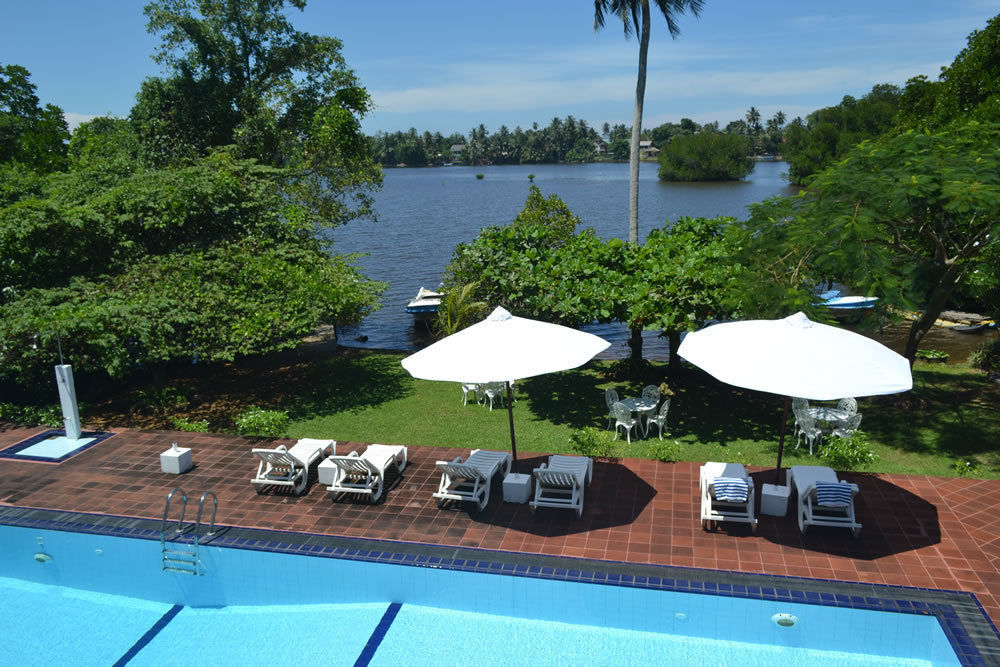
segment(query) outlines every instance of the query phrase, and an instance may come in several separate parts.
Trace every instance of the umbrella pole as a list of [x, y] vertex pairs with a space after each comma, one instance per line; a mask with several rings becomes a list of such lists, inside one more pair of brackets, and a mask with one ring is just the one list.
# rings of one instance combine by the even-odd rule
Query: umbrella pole
[[784, 404], [782, 424], [780, 430], [780, 436], [778, 454], [776, 471], [775, 476], [775, 485], [780, 485], [781, 466], [787, 423], [787, 419], [790, 403], [790, 397], [786, 396]]
[[506, 397], [508, 410], [511, 446], [513, 461], [513, 469], [516, 470], [517, 458], [514, 427], [513, 412], [513, 401], [511, 385], [509, 381], [506, 381]]

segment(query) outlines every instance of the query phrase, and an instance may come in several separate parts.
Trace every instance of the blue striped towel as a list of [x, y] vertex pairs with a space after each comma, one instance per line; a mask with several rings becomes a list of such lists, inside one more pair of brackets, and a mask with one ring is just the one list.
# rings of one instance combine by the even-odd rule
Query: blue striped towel
[[716, 500], [726, 502], [746, 502], [748, 494], [748, 486], [745, 480], [740, 478], [722, 477], [717, 477], [713, 482], [714, 493]]
[[845, 508], [851, 503], [852, 495], [852, 486], [846, 482], [835, 483], [827, 482], [815, 482], [817, 504], [820, 506], [835, 508]]

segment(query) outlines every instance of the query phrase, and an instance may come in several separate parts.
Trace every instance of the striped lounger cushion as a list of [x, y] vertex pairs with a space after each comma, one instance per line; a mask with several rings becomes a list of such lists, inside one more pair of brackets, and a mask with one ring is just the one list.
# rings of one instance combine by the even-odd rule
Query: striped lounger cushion
[[852, 488], [848, 483], [844, 482], [837, 483], [825, 482], [815, 482], [817, 504], [822, 507], [839, 508], [845, 508], [850, 504], [852, 496]]
[[724, 502], [747, 502], [748, 487], [745, 480], [738, 478], [720, 477], [715, 479], [713, 483], [714, 493], [716, 500]]

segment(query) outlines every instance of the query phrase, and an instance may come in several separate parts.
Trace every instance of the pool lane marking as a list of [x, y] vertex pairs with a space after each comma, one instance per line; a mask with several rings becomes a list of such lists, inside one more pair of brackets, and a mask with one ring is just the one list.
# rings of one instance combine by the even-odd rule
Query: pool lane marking
[[370, 662], [398, 613], [401, 607], [401, 603], [393, 603], [390, 604], [380, 621], [373, 632], [354, 665], [354, 667], [366, 667]]
[[181, 605], [174, 605], [148, 630], [133, 645], [119, 660], [114, 663], [114, 667], [120, 667], [124, 666], [158, 634], [184, 607]]

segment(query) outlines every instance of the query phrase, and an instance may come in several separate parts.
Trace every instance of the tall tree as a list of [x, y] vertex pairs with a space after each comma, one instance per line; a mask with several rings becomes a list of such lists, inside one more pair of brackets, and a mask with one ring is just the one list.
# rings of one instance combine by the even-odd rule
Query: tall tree
[[[639, 147], [646, 78], [648, 46], [650, 34], [651, 12], [650, 0], [594, 0], [595, 15], [594, 30], [604, 27], [606, 14], [616, 16], [621, 20], [626, 38], [634, 32], [639, 35], [639, 57], [631, 142], [629, 197], [629, 242], [638, 244], [638, 201]], [[676, 38], [680, 32], [676, 17], [688, 9], [697, 17], [704, 4], [703, 0], [653, 0], [652, 4], [664, 15], [671, 37]]]
[[4, 66], [0, 63], [0, 163], [15, 163], [43, 173], [61, 170], [66, 167], [66, 149], [65, 140], [69, 139], [68, 129], [61, 109], [51, 104], [40, 107], [35, 85], [30, 82], [30, 73], [23, 67], [13, 64]]
[[[911, 326], [903, 355], [912, 363], [919, 345], [958, 287], [994, 257], [1000, 231], [1000, 124], [970, 121], [940, 132], [926, 133], [911, 131], [860, 144], [832, 166], [816, 175], [805, 194], [793, 199], [777, 198], [752, 206], [750, 247], [774, 258], [775, 278], [789, 294], [797, 287], [811, 288], [822, 278], [833, 278], [880, 297], [880, 304], [919, 309], [924, 313]], [[802, 272], [798, 286], [787, 282], [790, 275]], [[768, 291], [767, 280], [760, 279], [759, 292]]]
[[241, 156], [295, 171], [287, 186], [288, 197], [309, 206], [317, 221], [333, 225], [358, 217], [373, 216], [371, 191], [381, 185], [381, 172], [360, 129], [361, 119], [371, 108], [371, 98], [345, 63], [339, 39], [296, 31], [286, 15], [286, 5], [303, 11], [306, 0], [156, 0], [145, 7], [149, 31], [163, 39], [154, 59], [167, 67], [171, 75], [166, 81], [147, 79], [132, 115], [147, 146], [161, 143], [164, 137], [191, 137], [190, 125], [207, 135], [193, 138], [196, 155], [224, 144], [237, 144]]

